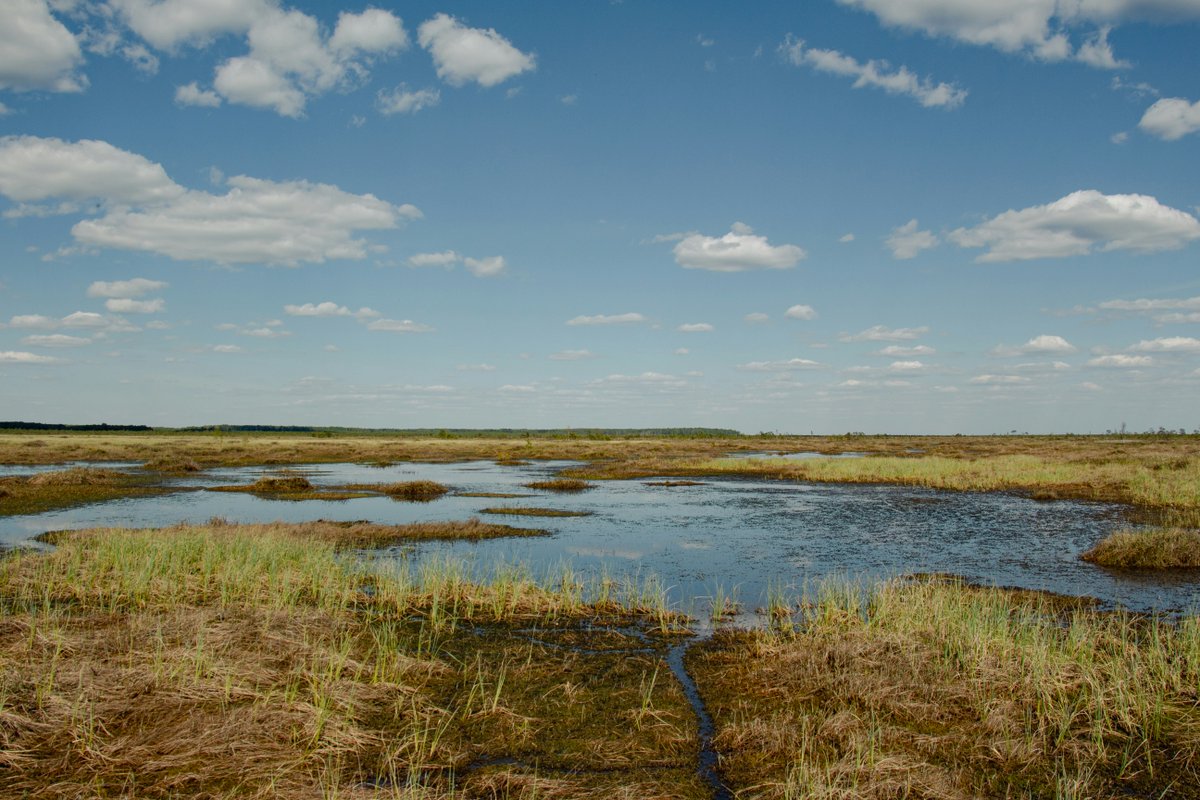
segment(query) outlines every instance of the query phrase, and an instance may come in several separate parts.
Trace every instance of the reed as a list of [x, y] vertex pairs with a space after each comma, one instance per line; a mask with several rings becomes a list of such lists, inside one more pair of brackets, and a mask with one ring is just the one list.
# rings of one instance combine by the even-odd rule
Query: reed
[[1103, 567], [1144, 569], [1200, 568], [1200, 530], [1189, 528], [1151, 528], [1136, 530], [1122, 530], [1113, 533], [1081, 555], [1083, 559]]

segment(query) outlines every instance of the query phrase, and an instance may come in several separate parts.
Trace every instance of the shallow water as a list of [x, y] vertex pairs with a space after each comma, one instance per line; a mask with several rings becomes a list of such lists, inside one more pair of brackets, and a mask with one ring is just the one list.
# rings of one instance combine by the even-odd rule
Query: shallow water
[[[16, 545], [46, 530], [100, 526], [153, 527], [220, 516], [237, 522], [364, 520], [386, 523], [460, 519], [478, 516], [509, 524], [553, 530], [552, 538], [432, 543], [390, 550], [391, 556], [416, 560], [447, 553], [468, 558], [485, 570], [497, 561], [521, 562], [538, 576], [568, 562], [582, 576], [658, 575], [679, 608], [702, 617], [713, 593], [733, 594], [749, 612], [765, 603], [770, 586], [798, 591], [830, 575], [867, 579], [922, 572], [952, 573], [983, 583], [1093, 596], [1105, 603], [1140, 610], [1191, 610], [1200, 607], [1200, 582], [1193, 573], [1143, 575], [1111, 572], [1080, 561], [1078, 555], [1124, 522], [1120, 506], [1067, 501], [1039, 502], [1007, 494], [954, 493], [908, 487], [796, 483], [755, 479], [705, 478], [700, 486], [650, 487], [649, 479], [599, 482], [585, 493], [556, 494], [525, 489], [521, 484], [553, 475], [568, 462], [545, 462], [505, 468], [488, 461], [451, 464], [405, 464], [382, 468], [355, 464], [296, 466], [314, 484], [381, 483], [418, 479], [444, 482], [456, 492], [527, 492], [537, 497], [506, 499], [448, 496], [430, 503], [398, 502], [382, 496], [343, 501], [286, 501], [262, 499], [249, 494], [190, 491], [163, 496], [134, 498], [29, 516], [0, 518], [0, 544]], [[171, 485], [195, 487], [251, 482], [277, 468], [229, 468], [167, 479]], [[592, 516], [574, 518], [488, 517], [479, 510], [494, 505], [537, 506], [594, 512]]]

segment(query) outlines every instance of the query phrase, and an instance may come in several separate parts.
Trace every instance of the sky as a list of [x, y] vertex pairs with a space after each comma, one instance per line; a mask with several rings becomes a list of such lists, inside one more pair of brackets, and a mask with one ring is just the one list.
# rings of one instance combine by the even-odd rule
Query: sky
[[0, 419], [66, 423], [339, 425], [371, 427], [725, 427], [752, 433], [1031, 433], [1200, 428], [1200, 0], [838, 0], [670, 3], [663, 1], [319, 3], [265, 0], [0, 0]]

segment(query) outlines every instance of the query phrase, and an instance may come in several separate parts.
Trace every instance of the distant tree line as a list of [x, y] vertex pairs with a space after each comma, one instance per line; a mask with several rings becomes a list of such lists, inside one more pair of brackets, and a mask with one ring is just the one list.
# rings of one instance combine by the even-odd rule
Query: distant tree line
[[106, 423], [84, 424], [37, 423], [17, 421], [0, 421], [0, 429], [11, 430], [40, 430], [63, 431], [152, 431], [152, 427], [144, 425], [111, 425]]

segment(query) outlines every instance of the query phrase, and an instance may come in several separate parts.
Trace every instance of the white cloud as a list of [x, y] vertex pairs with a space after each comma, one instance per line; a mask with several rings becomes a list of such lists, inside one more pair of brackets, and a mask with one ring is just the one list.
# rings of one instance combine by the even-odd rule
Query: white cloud
[[61, 359], [48, 356], [39, 355], [27, 352], [13, 351], [0, 351], [0, 363], [7, 364], [47, 364], [60, 363]]
[[775, 372], [821, 368], [825, 365], [812, 360], [800, 358], [793, 358], [788, 360], [778, 361], [755, 361], [737, 365], [737, 369], [746, 371], [759, 372]]
[[970, 379], [968, 383], [982, 385], [1012, 385], [1029, 383], [1031, 379], [1027, 377], [1011, 375], [981, 374]]
[[186, 191], [172, 181], [161, 166], [133, 153], [121, 150], [103, 141], [85, 140], [74, 142], [30, 136], [0, 137], [0, 193], [18, 201], [35, 201], [57, 198], [84, 200], [98, 198], [112, 203], [135, 204], [171, 201], [180, 197]]
[[507, 393], [524, 394], [533, 393], [537, 391], [536, 387], [531, 385], [523, 385], [505, 384], [498, 388], [499, 392]]
[[21, 343], [27, 346], [44, 347], [78, 347], [92, 344], [92, 339], [59, 334], [52, 334], [48, 335], [33, 335], [22, 338]]
[[857, 334], [840, 336], [838, 341], [847, 342], [876, 341], [901, 341], [917, 339], [929, 331], [927, 326], [912, 328], [899, 328], [891, 329], [881, 325], [875, 325]]
[[753, 313], [746, 314], [744, 318], [745, 322], [753, 324], [768, 322], [770, 318], [768, 314], [760, 312], [751, 312]]
[[410, 92], [406, 84], [401, 84], [391, 91], [381, 90], [377, 93], [376, 106], [379, 111], [386, 116], [398, 114], [412, 114], [424, 109], [438, 105], [440, 101], [440, 91], [433, 89], [424, 89]]
[[948, 235], [961, 247], [988, 249], [976, 261], [991, 262], [1076, 256], [1090, 253], [1123, 250], [1149, 252], [1177, 249], [1200, 237], [1200, 221], [1187, 213], [1161, 204], [1152, 196], [1129, 194], [1105, 195], [1092, 189], [1075, 192], [1049, 204], [1005, 212], [973, 228], [959, 228]]
[[560, 101], [563, 105], [572, 106], [577, 105], [579, 99], [577, 94], [568, 94], [560, 97]]
[[1151, 356], [1134, 356], [1118, 354], [1095, 357], [1089, 360], [1087, 364], [1094, 367], [1117, 368], [1135, 368], [1152, 366], [1155, 362]]
[[1200, 354], [1200, 339], [1178, 336], [1171, 337], [1158, 338], [1151, 340], [1143, 340], [1127, 349], [1133, 352], [1154, 352]]
[[885, 241], [894, 258], [902, 260], [912, 259], [922, 251], [936, 247], [939, 243], [938, 237], [928, 230], [918, 230], [918, 219], [913, 219], [904, 225], [894, 228], [889, 236]]
[[1110, 137], [1110, 141], [1114, 144], [1121, 145], [1127, 143], [1129, 139], [1129, 133], [1123, 131], [1115, 133]]
[[87, 296], [97, 298], [137, 298], [149, 293], [161, 290], [168, 286], [167, 282], [142, 278], [107, 282], [103, 281], [94, 281], [87, 290]]
[[878, 355], [890, 357], [909, 357], [927, 355], [932, 355], [936, 353], [935, 348], [926, 345], [906, 346], [890, 345], [883, 348], [877, 352]]
[[687, 383], [686, 379], [674, 375], [661, 373], [653, 371], [647, 371], [636, 375], [614, 374], [589, 382], [594, 385], [607, 384], [634, 384], [668, 386], [683, 386]]
[[1004, 345], [999, 345], [991, 351], [993, 355], [1005, 357], [1036, 354], [1064, 354], [1076, 352], [1077, 348], [1060, 336], [1043, 334], [1032, 338], [1022, 345], [1015, 347]]
[[1141, 313], [1151, 313], [1164, 310], [1200, 310], [1200, 295], [1189, 298], [1146, 299], [1142, 298], [1134, 300], [1113, 300], [1100, 303], [1099, 309], [1126, 311]]
[[685, 348], [681, 347], [676, 349], [672, 351], [672, 354], [678, 356], [685, 356], [690, 354], [689, 348]]
[[218, 107], [222, 104], [221, 96], [210, 90], [202, 89], [196, 81], [183, 85], [177, 86], [174, 99], [177, 104], [183, 106], [205, 107], [212, 108]]
[[247, 327], [237, 331], [242, 335], [255, 338], [276, 339], [291, 337], [292, 333], [277, 327]]
[[574, 361], [591, 359], [597, 357], [593, 353], [586, 349], [580, 349], [578, 350], [565, 350], [554, 353], [549, 356], [550, 360], [563, 361]]
[[230, 345], [227, 344], [223, 345], [216, 345], [211, 348], [213, 352], [226, 354], [243, 353], [243, 348], [237, 345]]
[[462, 262], [470, 272], [477, 277], [493, 277], [502, 274], [506, 267], [506, 262], [503, 256], [493, 256], [480, 259], [465, 257]]
[[431, 332], [435, 329], [427, 325], [408, 320], [379, 319], [370, 323], [368, 326], [369, 330], [402, 333], [422, 333]]
[[80, 92], [87, 84], [86, 79], [75, 71], [82, 64], [83, 56], [76, 38], [51, 13], [46, 0], [6, 0], [3, 10], [3, 23], [0, 27], [0, 88], [21, 91], [44, 90], [55, 92]]
[[684, 267], [722, 272], [734, 272], [758, 269], [785, 269], [793, 267], [808, 254], [801, 247], [789, 244], [772, 246], [765, 237], [754, 234], [752, 228], [739, 222], [733, 225], [730, 232], [720, 237], [710, 237], [697, 233], [683, 234], [673, 249], [676, 262]]
[[1078, 385], [1082, 388], [1088, 391], [1102, 391], [1103, 387], [1093, 382], [1083, 382]]
[[711, 332], [715, 330], [714, 326], [708, 323], [686, 323], [678, 326], [676, 330], [680, 332], [689, 333]]
[[578, 316], [568, 320], [566, 324], [574, 326], [587, 325], [604, 325], [638, 323], [646, 321], [645, 317], [640, 313], [630, 312], [625, 314], [606, 315], [602, 314], [589, 316], [585, 315]]
[[491, 87], [522, 73], [535, 69], [536, 61], [534, 55], [521, 52], [495, 30], [466, 27], [453, 17], [440, 12], [421, 25], [418, 32], [418, 42], [431, 54], [439, 77], [452, 86], [460, 86], [473, 81], [484, 87]]
[[35, 315], [18, 315], [11, 317], [8, 326], [14, 328], [53, 329], [59, 325], [59, 320], [45, 316], [33, 314]]
[[790, 34], [779, 49], [794, 66], [808, 66], [820, 71], [854, 79], [854, 89], [869, 86], [880, 88], [891, 94], [905, 95], [912, 98], [925, 107], [955, 108], [962, 105], [968, 94], [966, 90], [953, 84], [934, 82], [928, 78], [920, 78], [903, 65], [895, 69], [886, 61], [873, 59], [863, 63], [836, 50], [820, 49], [806, 47], [803, 40], [795, 39]]
[[193, 83], [177, 88], [176, 101], [184, 105], [218, 106], [221, 98], [236, 104], [273, 110], [284, 116], [299, 117], [309, 98], [337, 88], [349, 88], [366, 80], [372, 59], [405, 49], [410, 44], [401, 20], [390, 12], [372, 7], [360, 13], [342, 12], [331, 35], [326, 36], [316, 18], [294, 9], [287, 9], [270, 0], [112, 0], [128, 27], [157, 49], [174, 53], [181, 44], [204, 46], [221, 35], [245, 35], [249, 52], [229, 58], [217, 66], [212, 83], [217, 95]]
[[788, 318], [802, 320], [813, 320], [817, 318], [818, 314], [812, 306], [799, 304], [791, 306], [787, 309], [784, 315]]
[[82, 328], [99, 328], [108, 326], [109, 322], [103, 315], [92, 312], [77, 311], [67, 316], [62, 319], [62, 324], [67, 327]]
[[911, 373], [924, 371], [928, 368], [926, 364], [918, 360], [898, 360], [891, 363], [887, 368], [889, 372]]
[[367, 242], [352, 237], [359, 230], [391, 229], [422, 214], [412, 205], [397, 206], [370, 195], [353, 195], [334, 186], [303, 181], [274, 182], [243, 176], [229, 177], [225, 195], [185, 189], [171, 181], [160, 165], [102, 142], [86, 141], [75, 143], [32, 137], [0, 138], [0, 192], [17, 201], [63, 197], [73, 199], [100, 198], [103, 216], [81, 220], [72, 229], [73, 236], [83, 245], [157, 253], [178, 260], [289, 265], [338, 259], [362, 259], [368, 254]]
[[165, 312], [165, 301], [161, 298], [146, 300], [140, 300], [128, 298], [111, 298], [105, 301], [105, 306], [108, 311], [115, 313], [127, 313], [150, 314]]
[[839, 243], [850, 243], [855, 241], [855, 235], [852, 233], [847, 233], [838, 239]]
[[323, 317], [351, 317], [362, 320], [379, 317], [381, 313], [367, 307], [363, 307], [355, 311], [345, 306], [339, 305], [331, 301], [326, 301], [315, 304], [309, 302], [302, 305], [285, 305], [284, 310], [286, 314], [294, 316]]
[[446, 251], [434, 253], [417, 253], [407, 259], [407, 263], [413, 267], [423, 267], [434, 266], [448, 268], [461, 261], [462, 257], [456, 252], [452, 250], [446, 250]]
[[1186, 135], [1200, 131], [1200, 101], [1192, 102], [1182, 98], [1165, 98], [1159, 100], [1147, 109], [1139, 123], [1139, 129], [1165, 140], [1172, 141], [1179, 139]]
[[[976, 45], [989, 46], [1008, 53], [1020, 53], [1039, 60], [1050, 62], [1074, 59], [1094, 67], [1113, 68], [1124, 66], [1112, 53], [1106, 38], [1111, 25], [1128, 20], [1150, 20], [1174, 17], [1195, 18], [1200, 15], [1200, 6], [1192, 0], [992, 0], [838, 0], [841, 4], [874, 13], [885, 25], [920, 31], [930, 36], [941, 36]], [[1085, 41], [1077, 48], [1071, 42], [1070, 33], [1080, 25], [1084, 28]]]
[[460, 364], [455, 368], [460, 371], [468, 371], [491, 372], [496, 370], [496, 366], [486, 363], [482, 363], [478, 364]]

